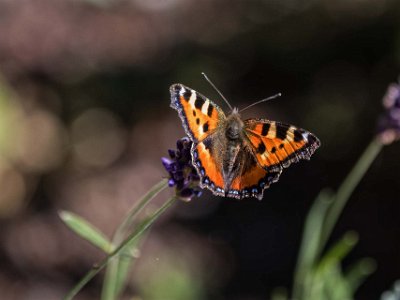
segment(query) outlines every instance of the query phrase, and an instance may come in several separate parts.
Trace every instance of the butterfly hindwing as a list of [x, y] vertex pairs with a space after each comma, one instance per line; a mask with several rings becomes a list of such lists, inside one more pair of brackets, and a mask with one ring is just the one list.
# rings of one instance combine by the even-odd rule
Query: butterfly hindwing
[[215, 146], [214, 141], [212, 135], [200, 142], [192, 144], [192, 162], [201, 178], [201, 182], [200, 183], [201, 187], [206, 187], [211, 190], [215, 195], [225, 196], [224, 189], [225, 185], [222, 172], [221, 165], [219, 162], [219, 156], [216, 155], [217, 149]]
[[186, 132], [193, 142], [201, 141], [216, 130], [217, 130], [220, 120], [226, 119], [222, 110], [214, 103], [202, 95], [191, 89], [181, 84], [175, 84], [170, 87], [171, 99], [171, 107], [177, 110], [182, 121]]
[[245, 132], [254, 154], [259, 164], [267, 170], [272, 171], [278, 171], [289, 166], [292, 163], [297, 162], [302, 159], [309, 160], [311, 156], [320, 145], [320, 142], [316, 136], [306, 130], [287, 124], [261, 119], [250, 119], [245, 121]]
[[255, 197], [262, 200], [263, 192], [271, 183], [276, 182], [279, 178], [281, 171], [271, 172], [260, 167], [251, 151], [246, 148], [241, 149], [237, 163], [237, 169], [231, 183], [227, 187], [224, 179], [219, 157], [218, 146], [218, 141], [216, 136], [210, 136], [197, 144], [193, 144], [192, 149], [193, 164], [201, 177], [201, 186], [210, 189], [215, 195], [226, 196], [240, 199], [248, 197]]
[[238, 198], [240, 199], [248, 197], [254, 197], [260, 200], [262, 199], [264, 190], [268, 188], [270, 185], [278, 180], [282, 170], [276, 171], [267, 171], [259, 166], [259, 165], [255, 159], [254, 155], [250, 152], [245, 151], [244, 157], [242, 160], [243, 166], [239, 175], [233, 181], [230, 188], [227, 192], [227, 196]]

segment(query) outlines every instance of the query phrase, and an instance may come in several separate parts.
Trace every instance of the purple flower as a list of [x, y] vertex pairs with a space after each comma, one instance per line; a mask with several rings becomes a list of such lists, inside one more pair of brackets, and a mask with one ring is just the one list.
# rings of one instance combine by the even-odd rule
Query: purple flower
[[385, 111], [380, 118], [378, 122], [377, 132], [378, 138], [381, 142], [381, 143], [386, 145], [400, 139], [400, 84], [391, 84], [388, 88], [386, 93], [383, 99], [383, 104], [385, 108]]
[[170, 187], [176, 186], [175, 187], [176, 196], [180, 199], [186, 201], [190, 201], [195, 196], [199, 197], [201, 194], [201, 190], [199, 186], [200, 178], [192, 164], [192, 160], [190, 151], [192, 143], [189, 138], [185, 137], [177, 140], [177, 150], [168, 150], [170, 158], [161, 157], [162, 162], [169, 175], [169, 179], [168, 183]]

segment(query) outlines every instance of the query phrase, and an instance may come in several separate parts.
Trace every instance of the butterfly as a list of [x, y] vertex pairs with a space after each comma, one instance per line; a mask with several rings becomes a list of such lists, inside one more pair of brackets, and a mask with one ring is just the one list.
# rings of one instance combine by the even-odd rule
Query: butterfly
[[319, 139], [313, 134], [303, 129], [290, 125], [265, 119], [252, 119], [242, 120], [237, 109], [233, 108], [231, 113], [227, 117], [219, 106], [196, 91], [181, 84], [174, 84], [170, 87], [171, 99], [171, 107], [177, 111], [182, 122], [185, 131], [193, 143], [191, 149], [192, 163], [200, 177], [200, 187], [209, 189], [216, 195], [237, 198], [255, 197], [261, 200], [265, 189], [278, 180], [282, 170], [293, 163], [303, 159], [309, 160], [311, 156], [320, 145]]

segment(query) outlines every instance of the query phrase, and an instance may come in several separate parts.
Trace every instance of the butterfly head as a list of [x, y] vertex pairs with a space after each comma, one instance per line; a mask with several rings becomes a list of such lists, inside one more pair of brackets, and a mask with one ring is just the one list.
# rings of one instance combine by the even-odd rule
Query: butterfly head
[[240, 139], [244, 124], [240, 117], [239, 113], [237, 108], [233, 108], [232, 113], [228, 116], [226, 124], [226, 128], [225, 132], [226, 136], [229, 140], [235, 140]]

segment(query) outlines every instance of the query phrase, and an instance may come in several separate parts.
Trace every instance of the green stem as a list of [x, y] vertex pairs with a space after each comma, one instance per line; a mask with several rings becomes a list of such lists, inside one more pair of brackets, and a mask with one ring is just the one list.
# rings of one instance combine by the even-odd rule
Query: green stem
[[126, 245], [134, 241], [143, 234], [145, 230], [149, 228], [158, 218], [163, 213], [176, 201], [176, 197], [172, 197], [167, 201], [150, 217], [146, 220], [139, 224], [139, 225], [116, 249], [100, 262], [91, 269], [74, 287], [64, 298], [64, 300], [69, 300], [73, 299], [82, 288], [98, 273], [106, 266], [111, 259], [117, 255], [123, 250]]
[[[113, 245], [117, 245], [121, 243], [126, 234], [136, 217], [151, 200], [167, 187], [168, 179], [163, 179], [152, 187], [130, 210], [126, 215], [121, 223], [116, 230], [112, 242]], [[101, 299], [105, 300], [114, 299], [118, 297], [118, 293], [121, 286], [119, 281], [121, 280], [119, 274], [120, 257], [116, 257], [108, 266], [105, 275]]]
[[329, 193], [328, 190], [322, 190], [314, 202], [307, 216], [304, 229], [296, 269], [293, 290], [293, 299], [308, 299], [306, 295], [308, 294], [307, 289], [311, 287], [311, 273], [326, 244], [339, 217], [352, 193], [382, 148], [382, 144], [378, 140], [374, 139], [365, 150], [353, 168], [340, 186], [336, 194]]
[[155, 184], [137, 203], [127, 214], [121, 223], [116, 230], [114, 235], [114, 239], [120, 238], [129, 228], [132, 224], [135, 218], [149, 202], [163, 190], [168, 186], [168, 179], [162, 179], [159, 183]]
[[318, 254], [320, 254], [329, 238], [337, 221], [347, 202], [350, 196], [369, 168], [381, 150], [383, 146], [377, 139], [373, 139], [372, 141], [361, 156], [351, 171], [345, 179], [342, 184], [339, 188], [335, 196], [331, 206], [327, 213], [323, 226], [319, 249]]

